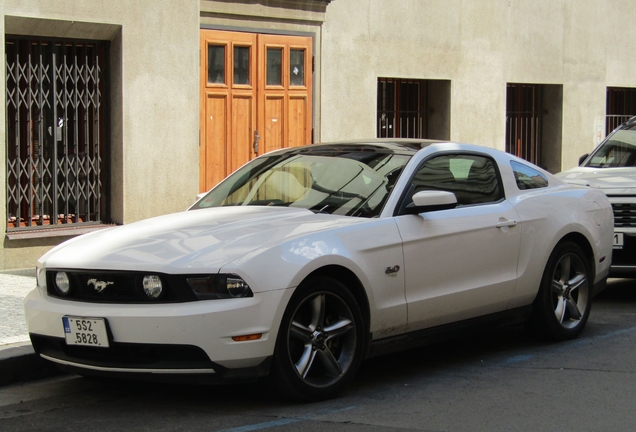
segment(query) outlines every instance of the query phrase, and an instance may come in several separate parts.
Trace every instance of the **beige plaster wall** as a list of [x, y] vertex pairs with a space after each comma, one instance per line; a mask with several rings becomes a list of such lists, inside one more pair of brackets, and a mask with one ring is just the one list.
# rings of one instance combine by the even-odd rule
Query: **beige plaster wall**
[[[562, 148], [558, 165], [565, 169], [575, 165], [579, 156], [595, 147], [605, 114], [606, 86], [636, 87], [636, 67], [628, 56], [636, 42], [636, 29], [631, 22], [636, 12], [636, 1], [623, 0], [335, 0], [328, 2], [195, 0], [177, 2], [170, 0], [101, 1], [71, 0], [4, 0], [0, 5], [2, 34], [26, 34], [61, 37], [92, 38], [111, 41], [111, 188], [109, 192], [114, 223], [128, 223], [146, 217], [185, 209], [198, 191], [199, 33], [200, 27], [271, 33], [312, 34], [315, 45], [314, 121], [316, 141], [375, 136], [377, 77], [392, 77], [450, 81], [450, 139], [504, 149], [506, 82], [561, 85], [563, 91]], [[0, 269], [26, 267], [61, 239], [5, 241], [0, 253]], [[0, 117], [5, 117], [4, 92], [0, 92]], [[4, 181], [0, 191], [0, 201], [6, 203]], [[0, 164], [0, 178], [5, 179], [5, 163]], [[0, 136], [4, 142], [4, 122], [0, 122]], [[4, 82], [4, 68], [0, 69], [0, 82]], [[4, 206], [0, 207], [0, 217], [5, 218]]]
[[[198, 191], [199, 33], [199, 1], [145, 0], [84, 1], [80, 0], [3, 0], [0, 4], [1, 53], [4, 59], [4, 34], [14, 34], [111, 40], [110, 91], [111, 102], [110, 121], [111, 168], [110, 175], [111, 190], [106, 192], [111, 204], [112, 222], [128, 223], [155, 215], [184, 210], [193, 200]], [[64, 238], [5, 241], [0, 252], [0, 269], [31, 267], [41, 254]], [[5, 202], [5, 161], [0, 167], [0, 201]], [[0, 94], [0, 117], [5, 118], [5, 86]], [[4, 120], [0, 125], [0, 138], [6, 143]], [[0, 220], [6, 220], [4, 204], [0, 209]], [[5, 82], [4, 67], [0, 71], [0, 82]], [[0, 229], [4, 237], [4, 222]]]
[[375, 135], [377, 78], [384, 77], [451, 80], [451, 139], [503, 149], [505, 145], [505, 120], [506, 82], [563, 85], [563, 129], [561, 167], [566, 169], [576, 165], [579, 156], [591, 150], [598, 142], [597, 133], [605, 115], [605, 94], [607, 86], [636, 87], [636, 68], [629, 54], [636, 44], [636, 27], [630, 24], [636, 14], [636, 2], [628, 0], [335, 0], [328, 6], [323, 32], [321, 83], [322, 87], [322, 140], [369, 137]]

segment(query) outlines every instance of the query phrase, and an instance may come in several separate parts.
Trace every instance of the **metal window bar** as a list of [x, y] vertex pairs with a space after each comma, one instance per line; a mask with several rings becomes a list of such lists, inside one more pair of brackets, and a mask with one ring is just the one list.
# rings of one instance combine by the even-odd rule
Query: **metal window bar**
[[105, 149], [103, 95], [107, 42], [18, 38], [6, 36], [6, 79], [7, 217], [7, 229], [11, 230], [98, 223], [102, 222], [104, 211], [102, 172]]
[[541, 145], [540, 141], [541, 133], [541, 123], [539, 110], [540, 104], [540, 90], [539, 85], [527, 84], [508, 84], [507, 91], [506, 134], [506, 151], [533, 163], [538, 164], [541, 158]]
[[378, 78], [377, 138], [425, 138], [427, 134], [426, 109], [426, 80], [415, 80]]
[[629, 120], [634, 115], [606, 115], [606, 136], [619, 126]]

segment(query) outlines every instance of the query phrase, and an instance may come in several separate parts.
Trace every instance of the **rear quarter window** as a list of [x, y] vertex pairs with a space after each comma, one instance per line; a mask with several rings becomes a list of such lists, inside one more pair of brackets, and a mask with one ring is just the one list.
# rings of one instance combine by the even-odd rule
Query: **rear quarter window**
[[549, 183], [545, 175], [539, 171], [527, 165], [515, 161], [511, 161], [511, 167], [512, 167], [516, 183], [520, 190], [525, 190], [543, 188], [547, 187]]

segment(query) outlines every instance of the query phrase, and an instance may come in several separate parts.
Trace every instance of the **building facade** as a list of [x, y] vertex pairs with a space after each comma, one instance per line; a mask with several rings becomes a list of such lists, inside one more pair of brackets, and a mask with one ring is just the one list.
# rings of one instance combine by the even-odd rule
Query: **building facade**
[[270, 0], [95, 1], [85, 0], [5, 0], [0, 6], [3, 42], [0, 46], [4, 59], [0, 133], [5, 143], [0, 200], [5, 203], [0, 269], [31, 268], [42, 253], [64, 240], [84, 232], [186, 209], [198, 192], [207, 190], [243, 163], [269, 150], [321, 141], [377, 137], [424, 137], [474, 143], [515, 153], [555, 173], [571, 167], [625, 117], [636, 113], [636, 73], [628, 55], [636, 32], [630, 24], [636, 4], [629, 0]]

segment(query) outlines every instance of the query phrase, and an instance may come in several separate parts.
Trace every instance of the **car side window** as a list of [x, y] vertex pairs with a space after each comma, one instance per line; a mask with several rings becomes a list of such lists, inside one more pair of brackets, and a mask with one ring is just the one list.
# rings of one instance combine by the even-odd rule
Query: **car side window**
[[457, 199], [458, 206], [492, 203], [500, 201], [503, 197], [503, 191], [494, 161], [486, 157], [469, 154], [451, 154], [436, 157], [428, 160], [421, 166], [413, 178], [412, 185], [413, 194], [423, 190], [435, 190], [446, 191], [454, 193]]
[[549, 183], [545, 175], [530, 166], [517, 162], [511, 160], [511, 165], [517, 185], [520, 190], [526, 190], [547, 187]]

